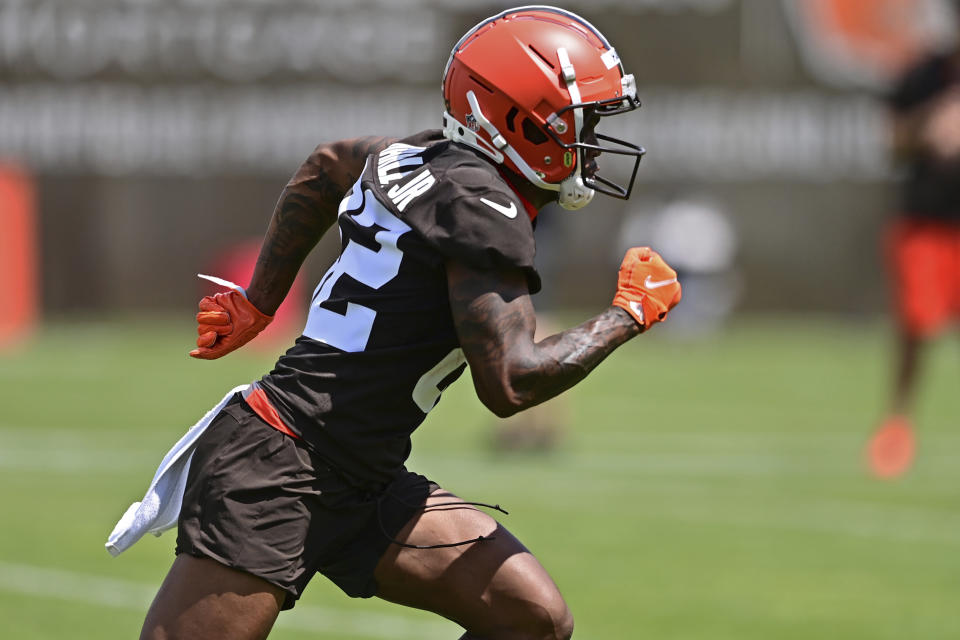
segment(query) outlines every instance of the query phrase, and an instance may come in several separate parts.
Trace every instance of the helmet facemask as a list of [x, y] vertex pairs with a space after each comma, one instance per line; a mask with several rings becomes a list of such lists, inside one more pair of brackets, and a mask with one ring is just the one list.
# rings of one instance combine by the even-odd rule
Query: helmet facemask
[[[645, 153], [645, 148], [629, 142], [600, 133], [595, 130], [604, 118], [632, 111], [640, 106], [639, 100], [633, 94], [622, 98], [615, 98], [588, 103], [578, 103], [567, 106], [551, 116], [545, 130], [562, 149], [576, 151], [578, 163], [575, 172], [565, 180], [580, 179], [585, 188], [613, 197], [626, 200], [630, 197], [641, 158]], [[600, 174], [599, 169], [590, 171], [592, 161], [602, 154], [610, 154], [634, 158], [633, 165], [629, 172], [629, 180], [624, 186]], [[576, 143], [565, 142], [560, 136], [567, 128], [563, 115], [572, 110], [579, 110], [583, 117], [574, 119], [583, 123], [576, 137]]]
[[[566, 84], [571, 103], [547, 118], [546, 130], [556, 144], [567, 151], [576, 150], [578, 156], [575, 171], [560, 183], [560, 194], [558, 201], [562, 207], [573, 210], [581, 208], [591, 201], [596, 192], [626, 200], [631, 193], [639, 162], [645, 152], [640, 146], [594, 132], [602, 118], [624, 113], [638, 108], [640, 103], [636, 95], [636, 84], [633, 74], [623, 75], [621, 79], [621, 91], [614, 97], [588, 102], [582, 102], [576, 71], [565, 48], [558, 48], [557, 53], [561, 69], [561, 78]], [[635, 159], [629, 183], [625, 188], [600, 175], [597, 170], [589, 174], [584, 173], [590, 161], [603, 153], [631, 156]], [[569, 127], [568, 118], [563, 118], [566, 113], [573, 113], [574, 143], [563, 142], [561, 136]], [[612, 48], [607, 51], [619, 66], [619, 59]], [[613, 144], [618, 146], [601, 146], [601, 141]]]

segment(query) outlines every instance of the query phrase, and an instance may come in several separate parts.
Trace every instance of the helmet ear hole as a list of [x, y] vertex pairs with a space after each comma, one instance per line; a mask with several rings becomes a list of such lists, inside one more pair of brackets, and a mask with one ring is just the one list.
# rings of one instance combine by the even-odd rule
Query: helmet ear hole
[[525, 118], [522, 123], [522, 127], [524, 138], [535, 145], [539, 145], [547, 142], [549, 138], [546, 133], [539, 128], [530, 118]]
[[515, 119], [519, 111], [517, 107], [513, 106], [509, 111], [506, 116], [506, 123], [507, 129], [511, 132], [516, 132], [515, 123]]

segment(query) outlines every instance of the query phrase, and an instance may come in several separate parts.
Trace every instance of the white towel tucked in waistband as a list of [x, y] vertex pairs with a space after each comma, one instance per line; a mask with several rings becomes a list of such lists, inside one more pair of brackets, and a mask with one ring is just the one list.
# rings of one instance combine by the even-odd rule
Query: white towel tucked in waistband
[[189, 469], [196, 441], [235, 393], [245, 391], [251, 385], [242, 385], [233, 389], [198, 422], [187, 431], [163, 458], [142, 501], [133, 503], [125, 512], [109, 536], [105, 546], [112, 556], [117, 556], [135, 543], [147, 532], [158, 536], [177, 524]]

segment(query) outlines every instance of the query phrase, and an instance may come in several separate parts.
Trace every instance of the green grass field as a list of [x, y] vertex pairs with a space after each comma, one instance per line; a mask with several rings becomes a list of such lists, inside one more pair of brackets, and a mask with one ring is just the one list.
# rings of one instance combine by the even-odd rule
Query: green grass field
[[[501, 519], [542, 559], [568, 598], [582, 639], [768, 640], [772, 639], [931, 640], [960, 638], [960, 436], [959, 349], [947, 338], [932, 351], [919, 405], [920, 451], [914, 472], [895, 483], [875, 481], [865, 475], [861, 456], [864, 439], [882, 413], [888, 385], [889, 336], [885, 327], [818, 318], [748, 320], [709, 338], [679, 339], [662, 330], [632, 341], [563, 399], [570, 420], [558, 449], [550, 454], [495, 454], [489, 445], [494, 420], [475, 399], [466, 377], [453, 386], [416, 435], [411, 466], [468, 499], [499, 502], [512, 513]], [[149, 602], [172, 559], [174, 532], [144, 539], [117, 559], [103, 550], [104, 539], [129, 503], [140, 498], [166, 449], [229, 388], [259, 376], [274, 358], [242, 351], [216, 363], [188, 359], [191, 319], [143, 324], [130, 317], [119, 323], [52, 324], [21, 349], [0, 356], [0, 638], [22, 640], [62, 638], [100, 640], [135, 638]], [[378, 601], [351, 601], [318, 576], [294, 612], [283, 614], [272, 638], [451, 640], [459, 634], [453, 624]]]

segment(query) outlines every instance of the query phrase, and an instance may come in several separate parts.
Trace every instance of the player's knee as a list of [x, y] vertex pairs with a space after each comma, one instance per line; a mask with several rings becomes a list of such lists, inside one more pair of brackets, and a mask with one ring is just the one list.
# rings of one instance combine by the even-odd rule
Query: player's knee
[[[531, 599], [524, 602], [522, 607], [513, 607], [500, 609], [494, 619], [486, 619], [484, 624], [469, 630], [472, 635], [466, 636], [495, 640], [503, 638], [529, 640], [569, 640], [573, 633], [574, 622], [572, 613], [560, 595], [546, 599]], [[509, 612], [509, 617], [504, 616]]]
[[532, 640], [568, 640], [572, 637], [574, 625], [573, 615], [563, 598], [558, 595], [552, 601], [535, 605], [530, 621], [532, 626], [528, 637]]
[[558, 640], [570, 640], [573, 634], [574, 626], [574, 621], [572, 613], [564, 603], [563, 612], [554, 625], [553, 635], [549, 637]]

